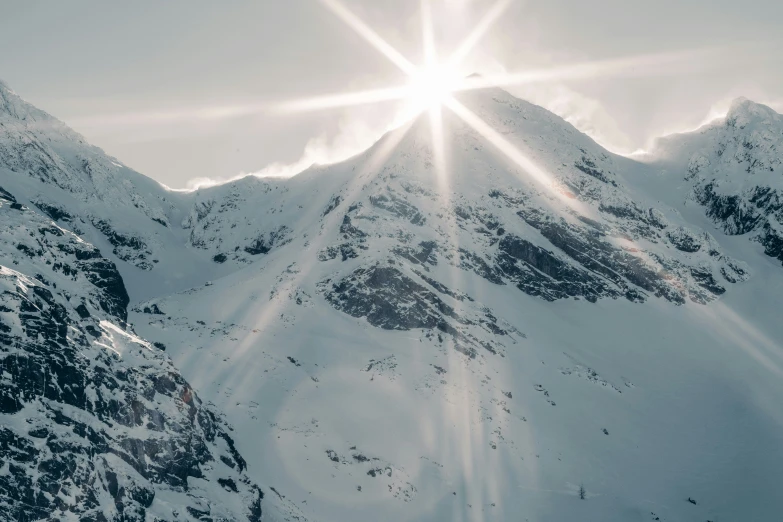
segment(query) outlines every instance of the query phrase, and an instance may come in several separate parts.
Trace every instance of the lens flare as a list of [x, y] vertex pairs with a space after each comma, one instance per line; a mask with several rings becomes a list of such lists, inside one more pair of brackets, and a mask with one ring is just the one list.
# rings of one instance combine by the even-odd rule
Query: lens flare
[[437, 65], [422, 68], [413, 75], [410, 82], [408, 96], [413, 105], [420, 111], [428, 110], [445, 104], [450, 96], [459, 87], [459, 78], [453, 70]]

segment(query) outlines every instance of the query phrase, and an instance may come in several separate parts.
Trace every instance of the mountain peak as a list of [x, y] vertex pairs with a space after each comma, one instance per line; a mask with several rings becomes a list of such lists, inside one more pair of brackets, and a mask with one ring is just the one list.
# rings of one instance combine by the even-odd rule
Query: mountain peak
[[32, 117], [33, 121], [46, 118], [53, 119], [51, 116], [30, 104], [23, 99], [4, 81], [0, 80], [0, 116], [7, 115], [18, 120], [25, 120]]
[[0, 80], [0, 92], [8, 92], [12, 94], [15, 94], [8, 84], [1, 79]]
[[770, 107], [750, 100], [744, 97], [737, 97], [731, 104], [725, 120], [732, 126], [741, 128], [752, 122], [767, 122], [774, 121], [783, 122], [783, 117]]

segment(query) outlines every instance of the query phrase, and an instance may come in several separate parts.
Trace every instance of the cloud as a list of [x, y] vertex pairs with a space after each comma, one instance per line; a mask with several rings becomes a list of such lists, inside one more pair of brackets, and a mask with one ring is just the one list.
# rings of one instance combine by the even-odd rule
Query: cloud
[[335, 130], [331, 132], [324, 132], [308, 141], [300, 158], [292, 163], [273, 163], [253, 172], [242, 172], [235, 176], [223, 178], [212, 178], [200, 177], [189, 180], [186, 185], [189, 190], [195, 190], [229, 182], [248, 176], [267, 177], [291, 177], [315, 165], [335, 164], [346, 160], [368, 149], [386, 133], [398, 127], [412, 117], [412, 107], [404, 103], [371, 105], [347, 109], [342, 112]]
[[629, 153], [634, 149], [631, 141], [600, 101], [580, 93], [564, 85], [554, 85], [531, 85], [516, 89], [514, 93], [535, 104], [540, 105], [561, 117], [589, 136], [610, 151], [618, 153]]
[[[656, 129], [652, 134], [653, 136], [649, 141], [647, 148], [650, 149], [654, 148], [656, 142], [660, 137], [693, 132], [708, 124], [725, 118], [729, 111], [731, 105], [737, 98], [745, 97], [755, 102], [768, 106], [778, 112], [783, 111], [783, 99], [772, 99], [758, 89], [734, 89], [731, 95], [722, 97], [711, 105], [705, 116], [699, 117], [694, 114], [688, 121], [675, 123], [670, 123], [660, 129]], [[742, 93], [746, 91], [750, 91], [746, 97]]]
[[[599, 100], [585, 95], [562, 83], [551, 81], [543, 83], [534, 83], [504, 87], [510, 94], [545, 108], [569, 122], [580, 131], [585, 133], [610, 151], [618, 153], [630, 153], [634, 148], [631, 140]], [[489, 76], [506, 74], [508, 72], [505, 67], [496, 61], [484, 57], [475, 63], [481, 64], [477, 69], [480, 74]]]

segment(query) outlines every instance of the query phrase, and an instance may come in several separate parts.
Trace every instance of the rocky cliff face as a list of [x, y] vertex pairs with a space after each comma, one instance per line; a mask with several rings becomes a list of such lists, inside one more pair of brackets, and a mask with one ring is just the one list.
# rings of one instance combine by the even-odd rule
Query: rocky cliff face
[[97, 249], [36, 211], [18, 203], [9, 191], [1, 190], [0, 201], [0, 401], [0, 520], [11, 522], [41, 520], [131, 521], [168, 520], [261, 520], [263, 493], [245, 474], [246, 462], [236, 449], [229, 428], [217, 413], [206, 406], [161, 350], [126, 329], [128, 296], [120, 273]]

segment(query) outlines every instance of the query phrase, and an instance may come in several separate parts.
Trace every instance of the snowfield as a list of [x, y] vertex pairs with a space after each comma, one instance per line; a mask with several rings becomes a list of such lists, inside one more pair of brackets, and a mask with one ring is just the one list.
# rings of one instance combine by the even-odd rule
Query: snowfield
[[[492, 142], [455, 118], [445, 119], [447, 168], [440, 170], [426, 116], [392, 132], [365, 152], [339, 165], [315, 166], [290, 179], [250, 177], [188, 193], [170, 191], [85, 143], [79, 135], [0, 85], [0, 212], [9, 231], [0, 236], [1, 279], [46, 287], [65, 314], [51, 318], [94, 342], [80, 345], [75, 335], [46, 343], [11, 305], [0, 309], [2, 400], [24, 400], [22, 410], [3, 406], [0, 416], [8, 440], [37, 440], [27, 425], [45, 422], [75, 439], [88, 437], [45, 412], [61, 403], [88, 415], [95, 432], [117, 430], [117, 418], [28, 387], [21, 398], [22, 373], [9, 371], [19, 350], [67, 350], [89, 357], [101, 345], [121, 353], [112, 364], [154, 377], [164, 366], [177, 376], [177, 393], [167, 392], [157, 411], [171, 419], [184, 414], [177, 427], [204, 439], [205, 452], [173, 481], [153, 475], [92, 441], [92, 451], [152, 495], [132, 504], [109, 485], [104, 468], [90, 470], [73, 486], [103, 499], [88, 509], [95, 520], [255, 520], [254, 491], [262, 492], [260, 520], [367, 521], [775, 521], [783, 510], [778, 485], [783, 477], [783, 358], [780, 304], [783, 293], [783, 117], [763, 106], [739, 99], [725, 118], [693, 133], [666, 137], [642, 160], [613, 155], [555, 115], [495, 88], [459, 97], [525, 160], [513, 162]], [[83, 242], [121, 277], [108, 296], [83, 272], [63, 273], [64, 239]], [[0, 467], [0, 503], [15, 489], [43, 490], [34, 466]], [[89, 493], [44, 502], [39, 513], [58, 520], [86, 518]], [[231, 441], [230, 445], [184, 412], [195, 399]], [[134, 420], [121, 429], [156, 431]], [[3, 441], [3, 461], [19, 452]], [[63, 460], [78, 451], [58, 445]], [[173, 428], [166, 435], [177, 441], [183, 430]]]

